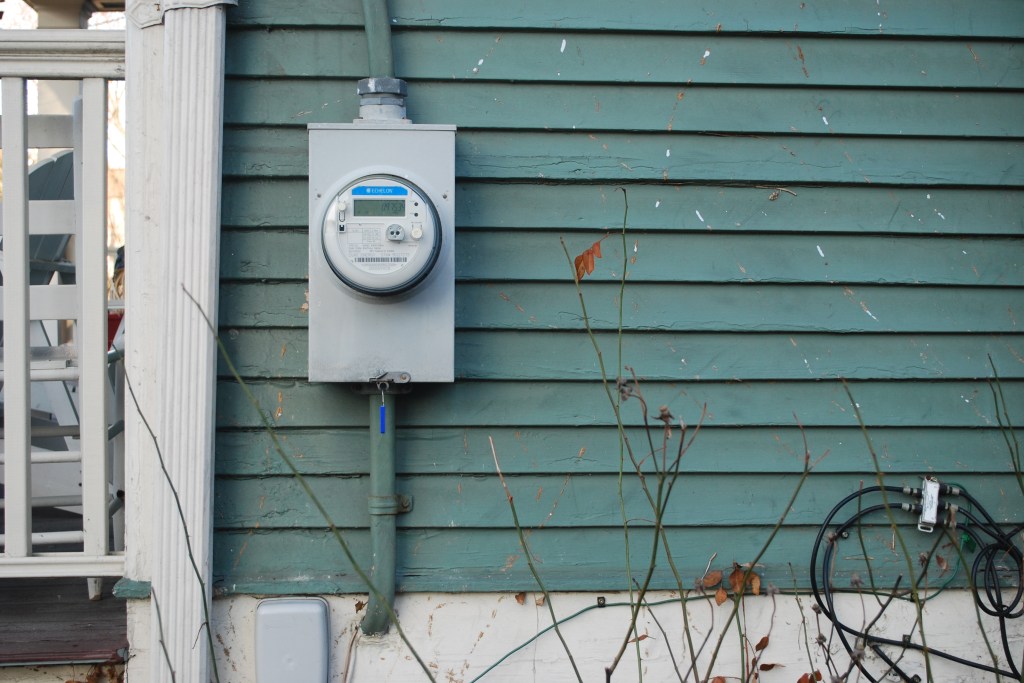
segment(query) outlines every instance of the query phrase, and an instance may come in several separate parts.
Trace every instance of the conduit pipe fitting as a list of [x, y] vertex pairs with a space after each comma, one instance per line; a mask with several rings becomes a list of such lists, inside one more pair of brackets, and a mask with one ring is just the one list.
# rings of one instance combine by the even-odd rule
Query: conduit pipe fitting
[[357, 93], [360, 98], [360, 109], [359, 118], [355, 119], [354, 123], [378, 122], [401, 123], [411, 123], [406, 117], [406, 107], [407, 85], [404, 80], [391, 77], [373, 77], [360, 80], [357, 85]]

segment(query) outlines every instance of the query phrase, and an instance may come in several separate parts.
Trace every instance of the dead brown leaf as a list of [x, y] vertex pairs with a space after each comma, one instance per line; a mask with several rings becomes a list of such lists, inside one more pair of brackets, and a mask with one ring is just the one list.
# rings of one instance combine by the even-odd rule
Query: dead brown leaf
[[720, 606], [728, 600], [728, 596], [724, 587], [720, 585], [716, 592], [715, 597], [716, 605]]
[[744, 571], [735, 561], [733, 564], [733, 569], [728, 578], [728, 582], [731, 589], [734, 593], [741, 593], [744, 580]]
[[748, 569], [734, 562], [733, 569], [728, 578], [729, 585], [733, 593], [742, 594], [745, 586], [749, 586], [753, 595], [760, 595], [761, 579], [759, 575], [751, 570], [747, 575]]
[[721, 583], [722, 579], [722, 571], [716, 570], [707, 573], [702, 579], [704, 588], [711, 588]]
[[516, 602], [520, 605], [524, 605], [526, 596], [525, 592], [520, 592], [515, 595]]
[[600, 240], [598, 240], [585, 250], [574, 258], [574, 265], [576, 280], [581, 281], [587, 275], [592, 274], [595, 268], [595, 260], [602, 257], [601, 251]]
[[755, 651], [760, 651], [765, 649], [769, 643], [769, 637], [764, 635], [758, 642], [755, 646]]

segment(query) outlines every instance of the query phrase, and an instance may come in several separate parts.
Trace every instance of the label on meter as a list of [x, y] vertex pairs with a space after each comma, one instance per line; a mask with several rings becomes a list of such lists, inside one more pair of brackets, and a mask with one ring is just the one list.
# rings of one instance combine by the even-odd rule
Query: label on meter
[[360, 292], [373, 295], [395, 294], [412, 288], [426, 277], [436, 262], [440, 251], [442, 231], [436, 209], [426, 194], [415, 185], [397, 176], [375, 175], [361, 178], [342, 189], [328, 205], [323, 221], [322, 237], [324, 253], [331, 268], [344, 283]]
[[408, 263], [420, 246], [419, 243], [409, 241], [401, 242], [393, 242], [386, 239], [378, 224], [368, 223], [347, 223], [346, 256], [355, 267], [364, 272], [374, 274], [383, 274], [396, 272]]

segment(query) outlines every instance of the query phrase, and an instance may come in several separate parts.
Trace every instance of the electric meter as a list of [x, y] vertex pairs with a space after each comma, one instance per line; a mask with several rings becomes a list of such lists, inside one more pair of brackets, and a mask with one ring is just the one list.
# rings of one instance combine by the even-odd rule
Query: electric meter
[[367, 383], [388, 375], [410, 382], [454, 382], [454, 267], [455, 127], [444, 125], [421, 125], [397, 122], [364, 122], [353, 124], [309, 124], [309, 287], [304, 309], [308, 312], [309, 378], [313, 381]]
[[417, 286], [430, 272], [439, 257], [443, 237], [439, 218], [435, 207], [427, 195], [413, 183], [395, 176], [381, 174], [363, 177], [346, 185], [327, 206], [322, 223], [322, 239], [324, 256], [333, 271], [342, 282], [359, 292], [376, 296], [396, 294]]

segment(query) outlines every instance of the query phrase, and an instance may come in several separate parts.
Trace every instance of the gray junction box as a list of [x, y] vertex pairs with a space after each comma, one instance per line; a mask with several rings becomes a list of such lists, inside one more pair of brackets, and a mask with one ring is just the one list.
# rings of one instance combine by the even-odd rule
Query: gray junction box
[[395, 123], [309, 124], [309, 379], [313, 381], [365, 383], [386, 375], [401, 382], [454, 382], [454, 126]]

